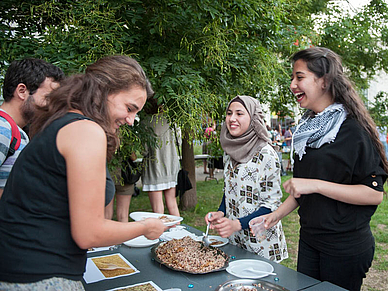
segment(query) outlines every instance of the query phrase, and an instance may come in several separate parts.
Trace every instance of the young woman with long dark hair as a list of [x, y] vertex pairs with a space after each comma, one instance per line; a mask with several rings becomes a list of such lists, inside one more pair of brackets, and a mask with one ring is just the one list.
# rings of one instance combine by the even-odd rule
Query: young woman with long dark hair
[[349, 290], [359, 290], [373, 259], [375, 244], [369, 223], [372, 216], [383, 199], [383, 185], [387, 178], [388, 165], [382, 145], [378, 138], [376, 126], [349, 79], [345, 75], [339, 55], [326, 48], [314, 47], [297, 52], [293, 57], [293, 73], [290, 87], [301, 107], [307, 109], [299, 123], [292, 137], [292, 150], [295, 154], [294, 174], [293, 178], [283, 183], [284, 188], [290, 195], [277, 210], [265, 217], [266, 228], [271, 226], [298, 207], [301, 227], [298, 254], [298, 271], [322, 281], [328, 281]]

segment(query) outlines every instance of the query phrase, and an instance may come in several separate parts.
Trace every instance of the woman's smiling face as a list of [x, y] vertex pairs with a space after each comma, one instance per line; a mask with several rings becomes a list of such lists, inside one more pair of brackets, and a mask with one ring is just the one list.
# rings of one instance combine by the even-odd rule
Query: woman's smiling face
[[233, 137], [238, 137], [245, 133], [249, 127], [251, 119], [250, 115], [246, 109], [241, 103], [237, 102], [232, 102], [229, 107], [227, 111], [226, 118], [226, 125], [229, 132]]
[[316, 113], [323, 111], [326, 107], [333, 103], [332, 99], [330, 95], [325, 89], [325, 82], [323, 77], [319, 78], [312, 72], [308, 69], [307, 64], [304, 60], [300, 59], [294, 63], [292, 77], [290, 87], [291, 90], [296, 97], [298, 102], [302, 108], [306, 108], [312, 110]]
[[110, 115], [112, 123], [112, 131], [114, 132], [119, 129], [120, 125], [127, 124], [132, 126], [137, 113], [142, 109], [146, 101], [147, 97], [146, 90], [138, 86], [135, 86], [128, 90], [122, 91], [118, 93], [114, 94], [108, 96], [108, 103]]

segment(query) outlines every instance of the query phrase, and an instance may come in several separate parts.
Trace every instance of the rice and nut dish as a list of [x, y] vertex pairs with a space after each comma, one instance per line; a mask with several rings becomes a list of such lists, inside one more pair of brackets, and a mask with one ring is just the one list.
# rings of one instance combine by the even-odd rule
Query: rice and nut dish
[[191, 273], [206, 273], [220, 269], [224, 267], [228, 260], [228, 256], [221, 250], [211, 247], [204, 246], [202, 242], [197, 241], [188, 236], [181, 239], [175, 239], [161, 244], [155, 249], [155, 253], [158, 260], [170, 268]]

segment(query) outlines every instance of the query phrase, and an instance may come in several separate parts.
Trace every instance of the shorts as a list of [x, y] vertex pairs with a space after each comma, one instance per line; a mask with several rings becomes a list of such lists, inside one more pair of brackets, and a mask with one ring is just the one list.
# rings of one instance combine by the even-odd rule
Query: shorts
[[30, 283], [18, 283], [0, 282], [0, 291], [6, 290], [19, 291], [42, 290], [52, 291], [67, 290], [75, 290], [73, 291], [81, 290], [85, 290], [81, 281], [76, 281], [64, 278], [52, 277], [52, 278]]

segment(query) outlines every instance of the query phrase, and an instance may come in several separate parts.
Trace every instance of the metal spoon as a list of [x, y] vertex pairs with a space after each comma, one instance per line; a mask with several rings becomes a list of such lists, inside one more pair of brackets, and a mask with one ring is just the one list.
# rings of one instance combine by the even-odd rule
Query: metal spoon
[[[203, 237], [203, 241], [205, 246], [210, 246], [211, 242], [208, 237], [208, 234], [210, 223], [209, 221], [207, 225], [206, 233]], [[209, 219], [211, 218], [212, 214], [213, 213], [209, 213], [208, 218]]]

